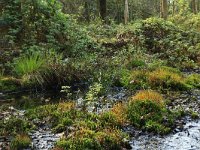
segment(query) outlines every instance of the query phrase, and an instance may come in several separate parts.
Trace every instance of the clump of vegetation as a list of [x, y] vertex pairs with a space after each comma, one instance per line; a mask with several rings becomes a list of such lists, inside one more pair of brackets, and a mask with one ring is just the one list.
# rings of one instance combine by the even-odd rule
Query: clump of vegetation
[[[139, 128], [146, 129], [144, 130], [152, 131], [157, 133], [164, 134], [169, 133], [169, 132], [171, 129], [172, 123], [174, 118], [173, 117], [172, 112], [168, 111], [165, 107], [165, 104], [161, 95], [156, 92], [152, 91], [140, 91], [139, 93], [134, 96], [133, 96], [128, 105], [128, 111], [127, 109], [128, 117], [133, 125]], [[164, 119], [164, 117], [167, 117], [169, 119], [167, 124], [165, 124], [163, 123]]]
[[115, 104], [111, 110], [111, 112], [116, 119], [116, 120], [118, 123], [118, 124], [122, 125], [122, 126], [127, 124], [128, 123], [127, 114], [127, 108], [126, 104], [122, 103], [119, 103]]
[[33, 54], [26, 56], [21, 57], [15, 61], [14, 70], [14, 71], [18, 76], [31, 75], [33, 73], [35, 73], [43, 68], [46, 62], [45, 58], [40, 55], [42, 54], [37, 53], [33, 53]]
[[[27, 115], [30, 120], [34, 120], [35, 117], [42, 121], [47, 121], [52, 123], [52, 127], [55, 132], [67, 132], [68, 134], [60, 141], [56, 144], [58, 148], [69, 149], [122, 149], [122, 147], [126, 147], [127, 143], [124, 142], [124, 138], [128, 138], [128, 136], [121, 131], [120, 127], [125, 124], [125, 120], [123, 118], [119, 118], [118, 114], [123, 115], [119, 113], [121, 112], [125, 115], [126, 111], [123, 111], [125, 107], [121, 105], [116, 106], [112, 111], [106, 112], [99, 114], [90, 113], [86, 111], [84, 113], [80, 110], [74, 108], [74, 103], [68, 102], [64, 103], [61, 103], [57, 105], [50, 105], [42, 106], [37, 108], [31, 109], [28, 111]], [[74, 129], [69, 129], [70, 126]]]
[[182, 73], [178, 70], [174, 68], [162, 66], [161, 67], [155, 68], [144, 69], [134, 70], [129, 72], [125, 75], [122, 77], [121, 82], [123, 85], [128, 87], [131, 89], [145, 89], [149, 88], [154, 89], [159, 89], [164, 90], [162, 89], [175, 90], [188, 90], [195, 87], [198, 88], [198, 86], [199, 76], [194, 74], [187, 77], [184, 77]]
[[151, 100], [158, 104], [158, 105], [162, 106], [164, 105], [164, 101], [162, 95], [159, 94], [159, 93], [149, 90], [146, 90], [138, 92], [135, 96], [132, 97], [133, 100], [139, 100], [143, 101], [147, 100]]
[[189, 75], [185, 80], [186, 83], [193, 86], [197, 88], [200, 88], [200, 75], [198, 74], [191, 74], [193, 75]]
[[78, 150], [87, 149], [95, 149], [99, 150], [104, 149], [117, 150], [121, 150], [122, 148], [123, 142], [122, 144], [123, 138], [127, 137], [119, 130], [113, 129], [107, 129], [102, 131], [96, 132], [86, 129], [81, 129], [73, 134], [72, 137], [70, 137], [64, 140], [58, 141], [56, 145], [59, 147], [60, 147], [67, 150], [68, 149], [72, 150], [74, 149]]
[[0, 135], [14, 135], [18, 133], [26, 133], [32, 129], [34, 128], [33, 124], [25, 119], [16, 117], [11, 117], [7, 120], [2, 120], [0, 123], [1, 123], [0, 126]]
[[184, 81], [184, 79], [180, 74], [172, 72], [172, 71], [164, 69], [160, 68], [162, 69], [157, 69], [154, 71], [149, 73], [148, 80], [151, 86], [154, 87], [161, 87], [165, 89], [177, 89], [181, 90], [185, 89], [184, 90], [188, 88]]
[[19, 135], [18, 135], [12, 140], [10, 144], [10, 148], [13, 150], [19, 150], [29, 148], [31, 145], [31, 139], [25, 134], [21, 134]]
[[0, 77], [0, 89], [3, 91], [13, 91], [21, 88], [22, 82], [22, 80], [14, 78], [15, 77], [2, 77], [4, 76]]
[[200, 54], [199, 51], [199, 43], [197, 39], [200, 39], [200, 37], [198, 33], [194, 31], [185, 31], [176, 26], [173, 22], [167, 21], [163, 19], [159, 18], [149, 18], [147, 19], [142, 21], [126, 28], [128, 29], [118, 35], [119, 42], [120, 41], [127, 41], [127, 43], [130, 43], [136, 45], [141, 48], [146, 50], [146, 52], [144, 53], [157, 54], [157, 59], [160, 58], [167, 61], [167, 64], [174, 67], [185, 68], [193, 68], [198, 65], [198, 59]]

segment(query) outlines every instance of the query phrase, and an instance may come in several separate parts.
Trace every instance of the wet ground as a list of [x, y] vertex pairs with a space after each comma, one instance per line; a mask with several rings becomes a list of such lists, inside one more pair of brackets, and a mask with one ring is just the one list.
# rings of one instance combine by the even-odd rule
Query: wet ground
[[199, 150], [200, 148], [200, 120], [192, 121], [191, 122], [188, 120], [189, 122], [184, 125], [183, 130], [179, 132], [173, 133], [169, 135], [165, 136], [157, 136], [149, 134], [145, 134], [134, 137], [132, 139], [130, 143], [132, 147], [133, 150]]
[[[131, 128], [127, 129], [127, 130], [132, 133], [132, 138], [130, 142], [131, 145], [133, 150], [200, 150], [200, 119], [195, 120], [190, 117], [185, 117], [176, 122], [177, 127], [174, 129], [173, 133], [169, 134], [170, 135], [162, 136], [154, 135], [150, 133], [146, 133], [139, 131], [132, 131], [135, 130]], [[169, 104], [169, 108], [172, 109], [177, 109], [181, 108], [186, 111], [193, 111], [197, 113], [198, 114], [200, 114], [200, 90], [194, 90], [190, 92], [184, 92], [180, 94], [176, 95], [177, 94], [171, 95], [171, 103]]]
[[[160, 136], [151, 134], [136, 130], [132, 127], [125, 130], [130, 133], [131, 137], [130, 144], [133, 150], [200, 150], [200, 120], [194, 120], [189, 117], [185, 117], [175, 123], [177, 126], [171, 134], [164, 136]], [[24, 109], [50, 103], [52, 103], [50, 96], [43, 96], [39, 95], [41, 96], [35, 98], [31, 98], [26, 96], [22, 96], [8, 99], [10, 100], [2, 103], [5, 105], [13, 105], [14, 107], [10, 106], [8, 110], [0, 113], [0, 119], [7, 118], [11, 115], [22, 117], [25, 113]], [[165, 95], [168, 100], [168, 109], [182, 109], [189, 112], [190, 111], [196, 112], [200, 115], [200, 90], [192, 90], [194, 91], [178, 93], [174, 92], [170, 92], [170, 94]], [[32, 147], [37, 150], [45, 150], [52, 149], [55, 142], [61, 138], [62, 134], [54, 134], [48, 126], [41, 126], [35, 130], [29, 133], [29, 134], [33, 141], [32, 143]], [[100, 113], [101, 111], [105, 111], [112, 107], [113, 103], [126, 100], [129, 94], [122, 88], [116, 88], [110, 93], [106, 96], [101, 97], [97, 106], [97, 113]], [[0, 137], [0, 148], [1, 150], [1, 145], [5, 145], [11, 141], [11, 137]], [[81, 101], [81, 96], [78, 100]], [[90, 107], [92, 112], [93, 107]], [[16, 98], [18, 100], [16, 103]]]

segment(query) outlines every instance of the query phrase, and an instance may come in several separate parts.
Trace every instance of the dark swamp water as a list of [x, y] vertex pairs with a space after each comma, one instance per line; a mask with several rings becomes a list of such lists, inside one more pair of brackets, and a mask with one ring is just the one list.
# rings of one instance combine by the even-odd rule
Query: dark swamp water
[[[129, 142], [133, 150], [200, 150], [200, 119], [194, 120], [187, 116], [176, 122], [177, 126], [171, 134], [164, 136], [156, 135], [137, 130], [132, 127], [126, 127], [124, 130], [132, 136]], [[8, 117], [11, 115], [15, 115], [21, 117], [23, 117], [26, 108], [32, 108], [40, 105], [56, 103], [60, 101], [63, 101], [61, 97], [56, 94], [52, 92], [49, 92], [41, 94], [33, 94], [26, 92], [22, 93], [7, 95], [0, 93], [0, 106], [9, 106], [7, 111], [0, 114], [0, 119]], [[189, 92], [183, 92], [178, 94], [172, 92], [169, 97], [170, 101], [171, 101], [168, 106], [171, 109], [176, 109], [181, 108], [185, 110], [191, 110], [200, 114], [200, 90], [194, 90]], [[47, 150], [52, 149], [56, 141], [59, 140], [62, 134], [54, 134], [48, 126], [49, 125], [44, 125], [29, 133], [29, 134], [32, 139], [32, 145], [33, 149], [40, 150]], [[97, 111], [100, 112], [103, 110], [107, 110], [111, 107], [114, 102], [127, 100], [129, 94], [122, 88], [117, 88], [105, 96], [109, 100], [106, 104], [102, 104], [101, 98], [100, 98]], [[11, 139], [10, 137], [0, 137], [0, 150], [1, 150], [4, 145], [8, 144]], [[77, 102], [81, 100], [81, 97], [77, 95], [73, 97], [77, 100]]]

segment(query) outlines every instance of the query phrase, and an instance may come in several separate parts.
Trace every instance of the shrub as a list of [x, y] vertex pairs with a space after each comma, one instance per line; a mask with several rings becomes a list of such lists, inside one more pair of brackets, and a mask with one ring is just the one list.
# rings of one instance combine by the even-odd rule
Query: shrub
[[116, 115], [115, 115], [111, 112], [105, 112], [101, 114], [99, 120], [100, 118], [100, 123], [102, 127], [114, 127], [119, 126]]
[[57, 107], [58, 110], [63, 112], [73, 110], [71, 109], [75, 109], [75, 103], [73, 102], [62, 102], [58, 104], [58, 109]]
[[136, 60], [132, 60], [130, 63], [129, 61], [128, 68], [132, 68], [130, 69], [138, 67], [142, 67], [146, 66], [146, 64], [143, 60], [137, 59]]
[[18, 135], [15, 137], [16, 138], [12, 140], [10, 144], [10, 146], [11, 150], [19, 150], [24, 149], [29, 147], [31, 143], [31, 139], [26, 135], [22, 134], [20, 135]]
[[191, 74], [193, 75], [189, 75], [185, 80], [186, 83], [193, 86], [197, 88], [200, 88], [200, 75], [198, 74]]
[[[189, 30], [184, 30], [180, 28], [180, 27], [169, 21], [159, 18], [149, 18], [145, 20], [144, 20], [139, 23], [134, 24], [133, 23], [132, 28], [128, 28], [124, 33], [120, 33], [118, 36], [119, 41], [125, 41], [140, 48], [145, 49], [147, 53], [154, 54], [156, 54], [157, 58], [164, 60], [166, 60], [168, 65], [175, 67], [178, 67], [185, 68], [184, 64], [188, 64], [188, 67], [192, 67], [196, 66], [199, 60], [200, 53], [199, 50], [199, 43], [200, 35], [198, 32]], [[194, 19], [192, 22], [196, 21]]]
[[29, 131], [34, 127], [33, 124], [22, 118], [12, 117], [8, 118], [10, 119], [4, 121], [2, 125], [2, 129], [1, 129], [5, 135], [15, 135], [13, 134], [24, 132], [22, 133], [26, 132], [25, 133]]
[[147, 80], [148, 75], [149, 71], [147, 70], [143, 70], [143, 69], [141, 70], [135, 70], [131, 72], [129, 78], [128, 76], [129, 81], [128, 83], [128, 87], [135, 89], [139, 89], [144, 88], [144, 89], [148, 87], [149, 86]]
[[70, 85], [75, 82], [79, 82], [81, 79], [79, 78], [84, 78], [83, 74], [77, 73], [78, 69], [74, 68], [71, 63], [66, 63], [62, 60], [64, 55], [56, 53], [54, 50], [50, 50], [46, 53], [40, 52], [40, 54], [37, 52], [33, 52], [27, 55], [21, 57], [15, 60], [13, 70], [22, 81], [24, 87], [32, 88], [33, 87], [52, 88], [56, 88], [58, 89], [64, 84]]

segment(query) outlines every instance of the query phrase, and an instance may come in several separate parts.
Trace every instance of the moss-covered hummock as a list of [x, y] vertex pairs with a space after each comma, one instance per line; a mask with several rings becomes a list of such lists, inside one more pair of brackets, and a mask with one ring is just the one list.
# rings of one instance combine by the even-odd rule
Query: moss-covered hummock
[[125, 75], [122, 76], [121, 81], [122, 84], [130, 89], [145, 89], [152, 88], [150, 89], [169, 90], [181, 90], [181, 91], [185, 90], [189, 90], [193, 88], [198, 88], [199, 86], [199, 84], [200, 78], [198, 74], [194, 74], [187, 77], [186, 77], [178, 70], [177, 69], [163, 66], [164, 67], [160, 67], [151, 69], [142, 69], [130, 71], [127, 71]]
[[[148, 90], [146, 91], [142, 91], [138, 92], [135, 96], [132, 97], [128, 105], [128, 109], [127, 111], [130, 122], [135, 126], [139, 128], [145, 129], [145, 130], [161, 134], [165, 134], [170, 132], [173, 124], [173, 120], [175, 119], [175, 115], [170, 111], [166, 109], [164, 100], [163, 100], [162, 96], [158, 93], [153, 91]], [[163, 121], [165, 120], [169, 120], [167, 122]]]

